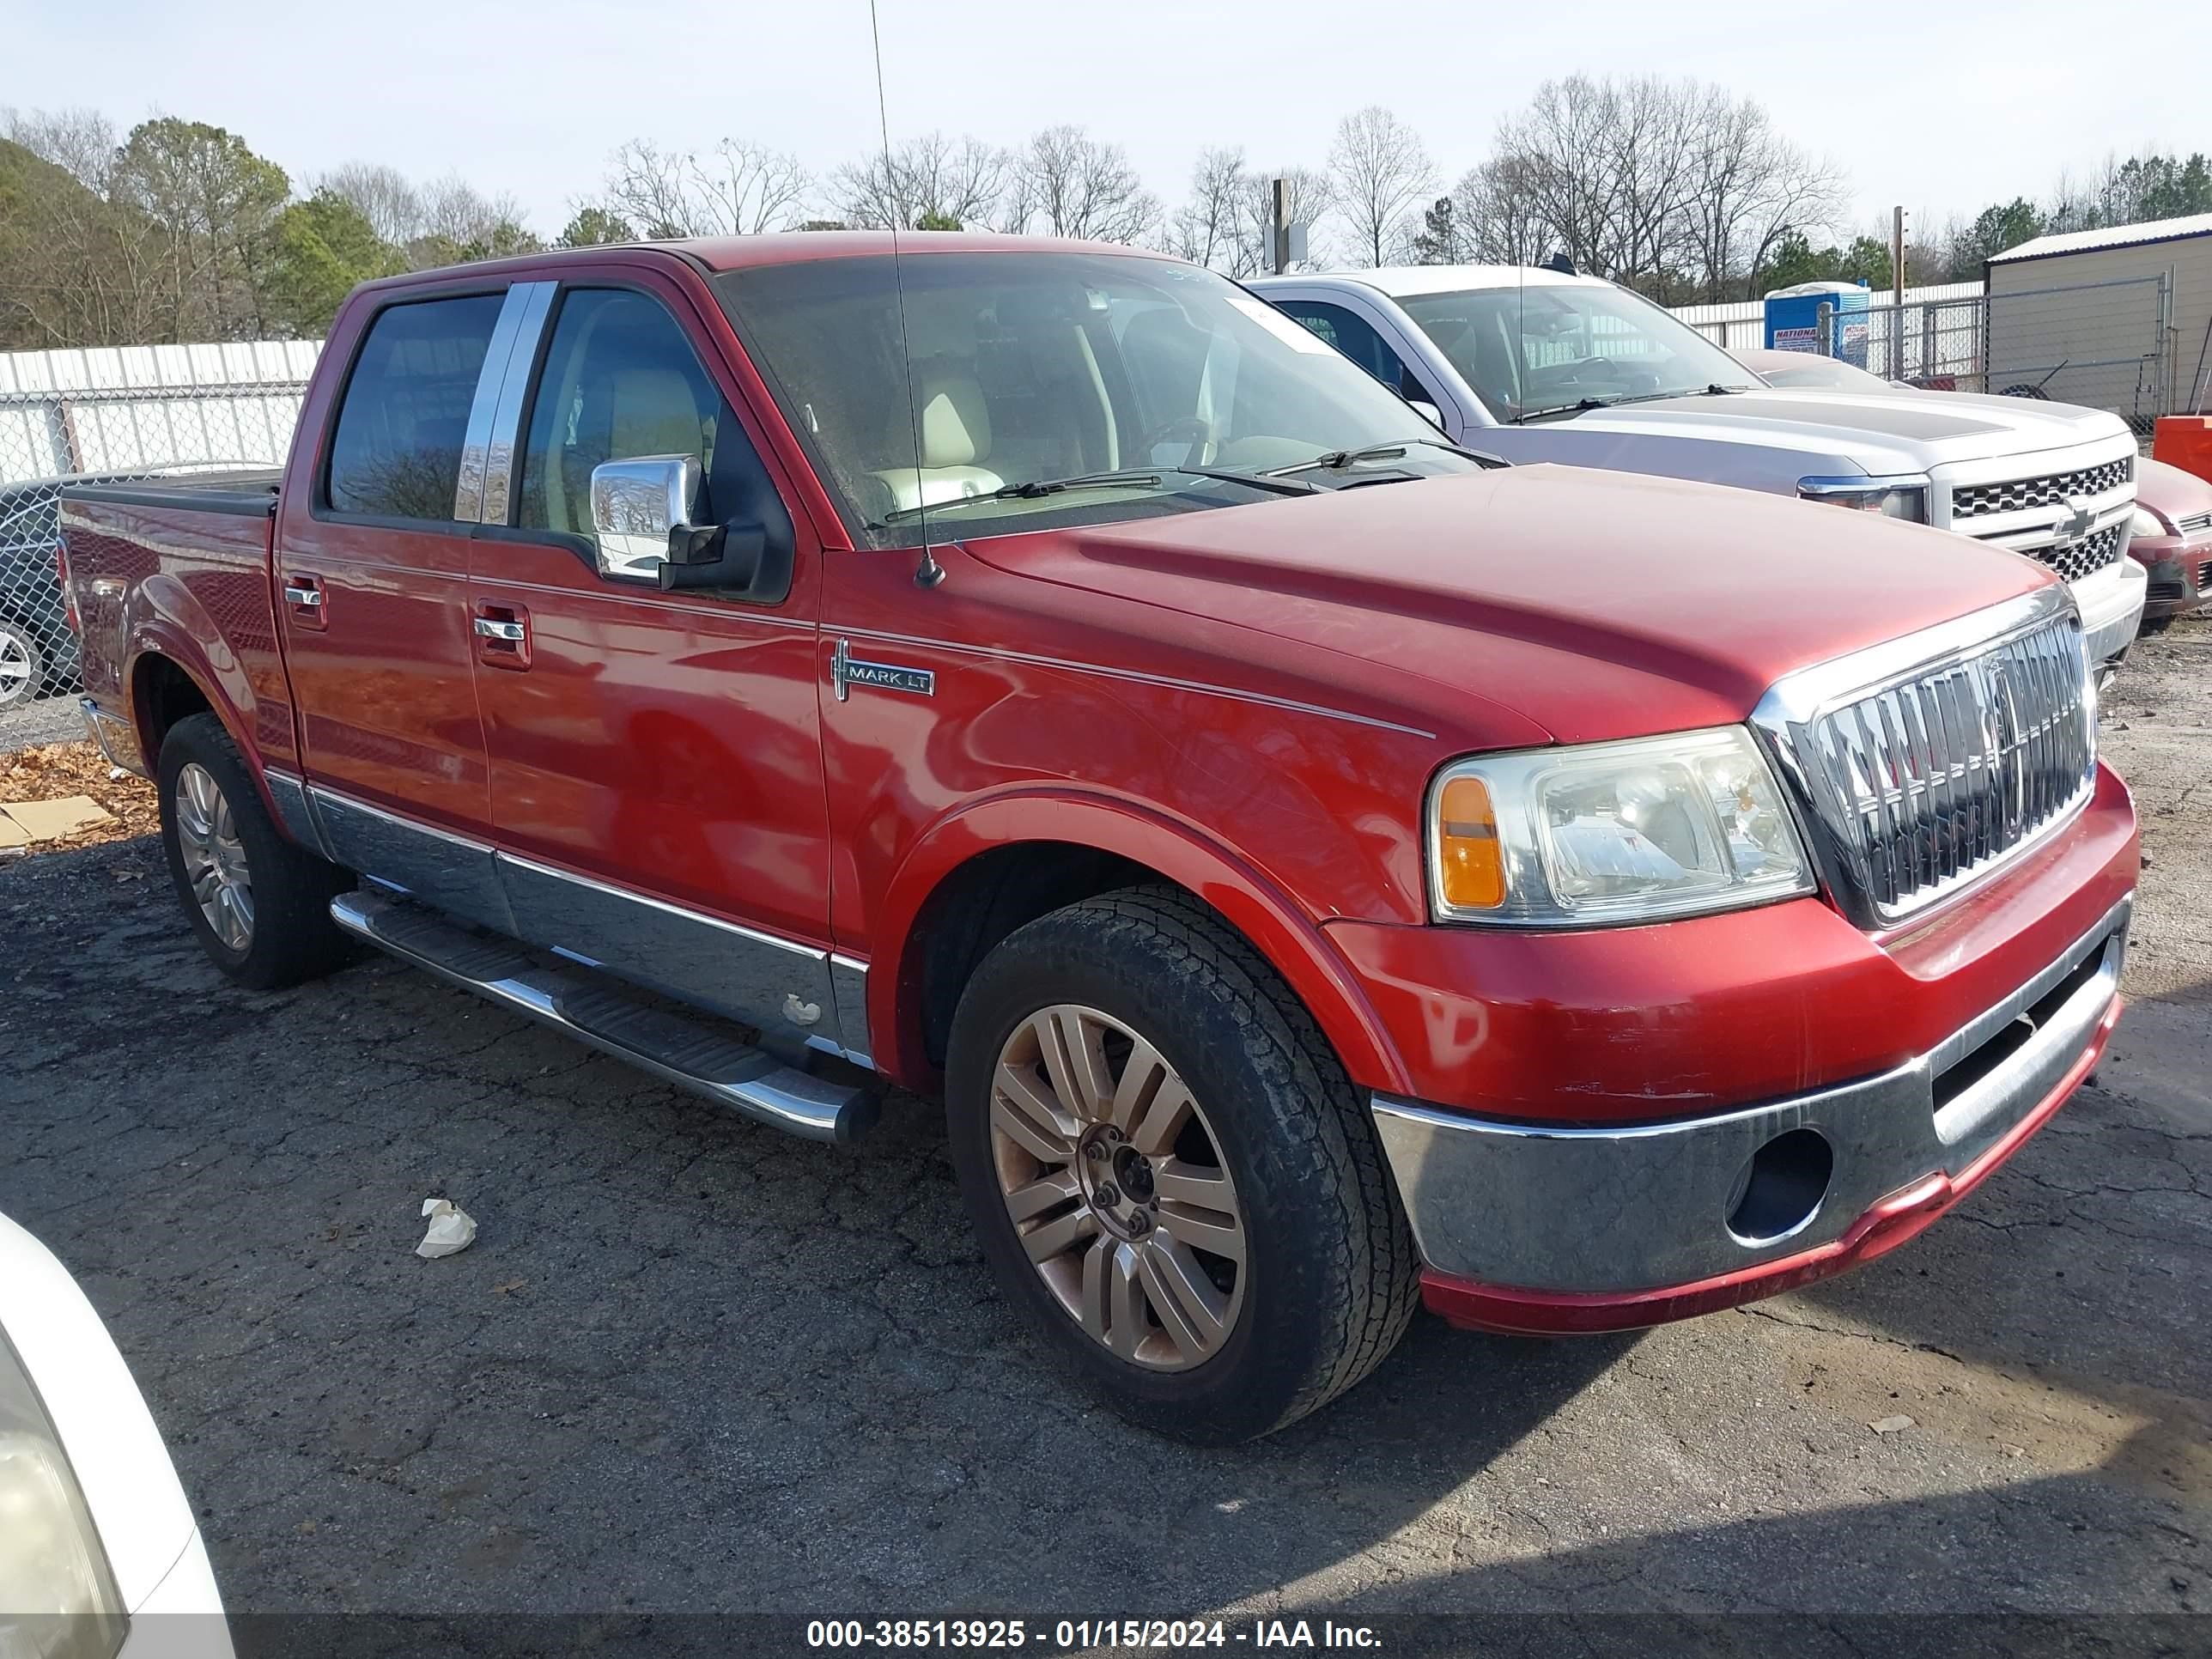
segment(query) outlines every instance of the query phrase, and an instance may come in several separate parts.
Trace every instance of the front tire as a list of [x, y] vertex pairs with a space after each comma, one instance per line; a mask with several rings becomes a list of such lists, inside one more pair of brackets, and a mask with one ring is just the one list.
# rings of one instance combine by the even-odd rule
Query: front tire
[[1177, 890], [1146, 888], [1105, 895], [1053, 913], [1015, 932], [985, 959], [965, 989], [951, 1032], [946, 1095], [951, 1149], [965, 1200], [999, 1284], [1066, 1365], [1117, 1411], [1154, 1431], [1203, 1443], [1232, 1443], [1270, 1432], [1321, 1407], [1364, 1377], [1403, 1335], [1417, 1304], [1417, 1256], [1366, 1106], [1311, 1017], [1257, 952], [1214, 913]]
[[331, 899], [352, 885], [351, 875], [283, 836], [265, 811], [254, 781], [220, 720], [210, 713], [179, 720], [163, 739], [157, 769], [163, 842], [174, 885], [196, 933], [211, 959], [229, 977], [254, 989], [278, 989], [327, 974], [349, 961], [353, 947], [328, 915]]

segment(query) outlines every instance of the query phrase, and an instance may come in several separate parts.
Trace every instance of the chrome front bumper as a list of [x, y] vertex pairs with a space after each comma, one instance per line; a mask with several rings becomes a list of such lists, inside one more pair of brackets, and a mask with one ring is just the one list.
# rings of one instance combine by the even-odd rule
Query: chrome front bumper
[[2092, 667], [2114, 660], [2131, 646], [2140, 629], [2148, 594], [2148, 572], [2138, 561], [2124, 556], [2116, 566], [2109, 566], [2072, 586], [2081, 614], [2086, 655]]
[[[1601, 1296], [1698, 1283], [1833, 1243], [1883, 1199], [1936, 1173], [1958, 1176], [2063, 1084], [2111, 1011], [2123, 965], [2132, 899], [2124, 901], [2047, 969], [1934, 1049], [1881, 1076], [1756, 1107], [1691, 1121], [1618, 1128], [1559, 1128], [1492, 1121], [1378, 1094], [1372, 1109], [1425, 1263], [1431, 1271], [1492, 1285]], [[1764, 1150], [1797, 1129], [1814, 1132], [1788, 1142], [1790, 1171], [1803, 1178], [1802, 1149], [1824, 1144], [1832, 1163], [1806, 1215], [1779, 1229], [1741, 1231], [1753, 1182], [1771, 1182], [1779, 1157]]]

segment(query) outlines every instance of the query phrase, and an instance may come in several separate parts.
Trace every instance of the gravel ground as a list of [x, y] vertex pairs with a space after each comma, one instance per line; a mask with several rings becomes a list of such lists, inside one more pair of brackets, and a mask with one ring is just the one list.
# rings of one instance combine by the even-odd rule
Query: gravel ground
[[[220, 980], [182, 926], [152, 841], [35, 857], [0, 870], [0, 1204], [60, 1253], [109, 1322], [168, 1437], [233, 1610], [934, 1613], [984, 1607], [1067, 1616], [1267, 1611], [1355, 1618], [1419, 1609], [2178, 1612], [2212, 1610], [2212, 1353], [2202, 1312], [2212, 1291], [2212, 625], [2186, 624], [2143, 647], [2108, 705], [2107, 750], [2136, 787], [2149, 837], [2126, 1022], [2098, 1081], [1957, 1213], [1911, 1247], [1853, 1275], [1773, 1302], [1637, 1336], [1541, 1345], [1461, 1334], [1426, 1317], [1383, 1370], [1334, 1409], [1253, 1448], [1200, 1453], [1151, 1438], [1073, 1401], [994, 1298], [962, 1217], [939, 1125], [914, 1102], [861, 1150], [807, 1146], [730, 1117], [406, 969], [374, 960], [295, 992], [257, 996]], [[445, 1194], [482, 1224], [474, 1249], [440, 1262], [415, 1257], [422, 1198]]]

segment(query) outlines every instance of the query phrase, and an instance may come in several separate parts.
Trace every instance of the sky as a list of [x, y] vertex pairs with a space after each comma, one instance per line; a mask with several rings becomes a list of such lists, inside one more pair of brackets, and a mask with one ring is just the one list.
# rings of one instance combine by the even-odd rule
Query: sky
[[[1846, 168], [1854, 203], [1844, 233], [1886, 221], [1896, 202], [1930, 224], [2015, 195], [2044, 195], [2063, 171], [2147, 148], [2212, 151], [2212, 99], [2183, 94], [2166, 65], [2212, 63], [2212, 4], [2195, 0], [1942, 0], [1881, 22], [1868, 9], [1835, 5], [1656, 5], [1575, 0], [1530, 6], [1402, 0], [1389, 9], [1314, 0], [1222, 5], [1202, 0], [878, 0], [887, 111], [893, 141], [934, 129], [1008, 145], [1050, 124], [1072, 121], [1124, 145], [1150, 187], [1172, 208], [1202, 146], [1239, 143], [1259, 167], [1322, 164], [1336, 121], [1357, 107], [1380, 102], [1419, 129], [1446, 181], [1483, 158], [1498, 118], [1522, 106], [1542, 81], [1573, 73], [1690, 75], [1760, 99], [1796, 140]], [[458, 173], [488, 193], [512, 192], [541, 234], [555, 234], [625, 139], [702, 149], [726, 135], [785, 149], [821, 173], [879, 143], [867, 0], [663, 0], [633, 9], [604, 0], [539, 0], [526, 8], [463, 0], [388, 0], [378, 8], [172, 0], [0, 0], [0, 106], [96, 106], [122, 127], [157, 112], [228, 126], [302, 184], [351, 160], [385, 161], [421, 178]]]

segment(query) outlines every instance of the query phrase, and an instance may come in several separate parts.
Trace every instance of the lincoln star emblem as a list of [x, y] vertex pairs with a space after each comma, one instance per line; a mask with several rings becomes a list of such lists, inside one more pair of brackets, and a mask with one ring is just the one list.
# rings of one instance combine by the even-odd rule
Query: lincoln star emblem
[[2063, 514], [2055, 527], [2062, 541], [2068, 544], [2077, 542], [2089, 535], [2096, 515], [2088, 503], [2078, 498], [2070, 498], [2064, 504]]

